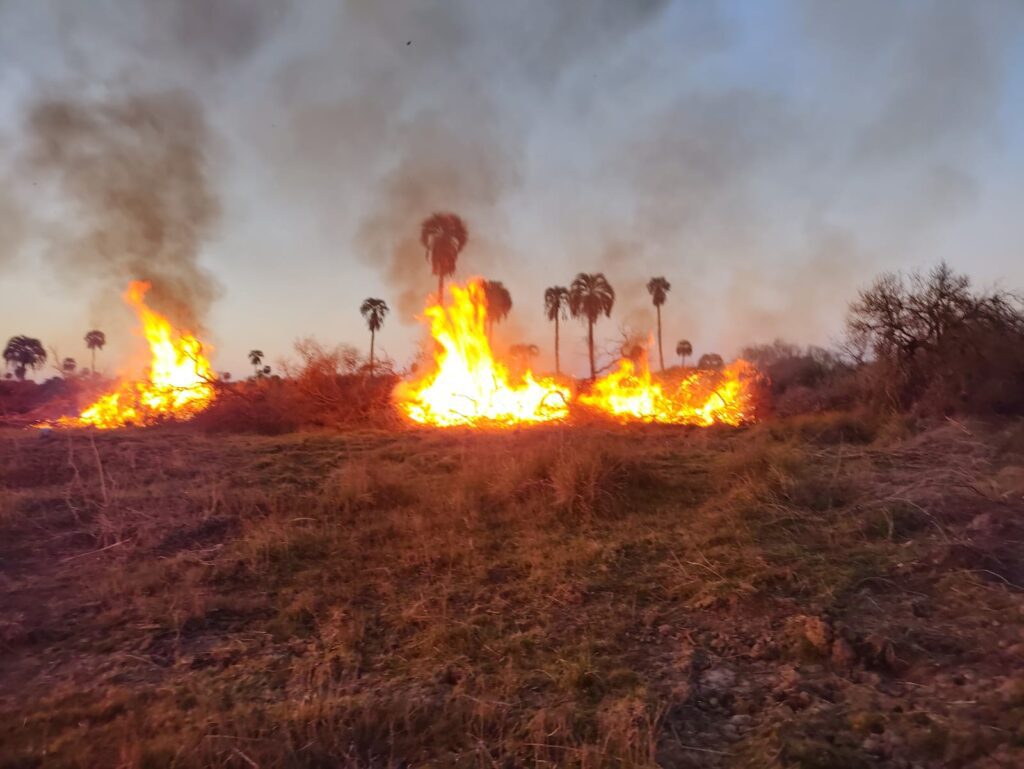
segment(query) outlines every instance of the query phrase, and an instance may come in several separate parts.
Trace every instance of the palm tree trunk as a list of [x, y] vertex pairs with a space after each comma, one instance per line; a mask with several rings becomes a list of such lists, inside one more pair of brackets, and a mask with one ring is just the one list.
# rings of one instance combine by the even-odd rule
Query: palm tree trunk
[[555, 320], [555, 352], [556, 374], [560, 376], [559, 338], [559, 317], [556, 313]]
[[438, 304], [444, 306], [443, 297], [444, 277], [443, 273], [439, 273], [438, 278], [438, 289], [437, 300]]
[[657, 316], [658, 340], [659, 358], [660, 370], [664, 373], [664, 361], [662, 345], [662, 330], [660, 304], [656, 306]]
[[94, 375], [96, 374], [95, 365], [95, 346], [91, 350], [91, 366], [92, 374]]
[[596, 374], [594, 354], [593, 335], [593, 321], [588, 319], [588, 344], [589, 356], [590, 374], [591, 381], [596, 380]]
[[371, 328], [371, 343], [369, 361], [369, 371], [371, 378], [374, 374], [374, 358], [375, 336], [375, 330]]

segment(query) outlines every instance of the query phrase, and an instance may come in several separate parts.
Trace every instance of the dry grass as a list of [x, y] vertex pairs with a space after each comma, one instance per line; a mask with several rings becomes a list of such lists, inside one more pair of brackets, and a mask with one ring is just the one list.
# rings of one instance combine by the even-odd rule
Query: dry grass
[[[740, 430], [555, 428], [493, 434], [419, 431], [212, 437], [183, 428], [103, 434], [0, 433], [0, 649], [0, 767], [49, 766], [199, 767], [823, 766], [1003, 765], [1022, 756], [1017, 730], [1024, 703], [1013, 700], [1013, 662], [1022, 651], [1021, 560], [1002, 543], [1020, 540], [1021, 491], [1010, 490], [1021, 432], [951, 424], [920, 434], [846, 415], [824, 415]], [[999, 514], [997, 532], [977, 528], [984, 514]]]

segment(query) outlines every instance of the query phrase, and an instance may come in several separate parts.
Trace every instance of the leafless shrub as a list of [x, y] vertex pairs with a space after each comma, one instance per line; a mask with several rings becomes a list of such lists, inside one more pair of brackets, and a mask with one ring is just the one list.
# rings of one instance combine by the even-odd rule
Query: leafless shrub
[[210, 431], [249, 432], [272, 434], [288, 432], [304, 427], [343, 427], [389, 422], [395, 418], [389, 404], [396, 378], [388, 361], [376, 361], [376, 376], [369, 375], [366, 363], [357, 349], [344, 345], [328, 347], [311, 338], [296, 341], [297, 361], [285, 362], [281, 367], [284, 377], [275, 376], [226, 385], [219, 389], [220, 396], [196, 422]]
[[915, 407], [927, 413], [971, 412], [976, 413], [1021, 413], [1024, 409], [1024, 306], [1018, 296], [1002, 291], [975, 292], [966, 276], [955, 274], [947, 264], [941, 264], [926, 275], [916, 273], [906, 278], [897, 274], [883, 275], [852, 304], [847, 322], [848, 346], [869, 350], [873, 358], [868, 394], [877, 401], [899, 408]]

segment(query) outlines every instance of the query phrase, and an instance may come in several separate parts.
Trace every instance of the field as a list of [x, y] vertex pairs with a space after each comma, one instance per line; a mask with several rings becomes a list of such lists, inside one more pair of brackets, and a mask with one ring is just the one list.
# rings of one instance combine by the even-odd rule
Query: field
[[6, 430], [0, 439], [0, 767], [654, 767], [1024, 767], [1024, 424], [939, 421], [931, 425], [839, 414], [791, 418], [742, 429], [575, 426], [492, 433], [416, 430], [252, 436], [209, 435], [185, 426], [111, 432]]

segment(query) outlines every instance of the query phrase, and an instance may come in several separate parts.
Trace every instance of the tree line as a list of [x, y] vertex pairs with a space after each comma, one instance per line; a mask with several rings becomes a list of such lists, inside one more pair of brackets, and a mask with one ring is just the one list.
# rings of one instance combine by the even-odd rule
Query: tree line
[[[610, 317], [616, 298], [614, 290], [604, 274], [579, 272], [569, 286], [551, 286], [544, 291], [544, 309], [547, 319], [554, 323], [555, 374], [561, 375], [561, 343], [560, 322], [570, 317], [586, 323], [589, 368], [591, 380], [596, 377], [594, 329], [601, 316]], [[469, 241], [469, 230], [463, 218], [452, 212], [437, 212], [425, 218], [420, 225], [420, 241], [432, 273], [437, 277], [437, 302], [443, 302], [445, 280], [454, 274], [460, 255]], [[4, 353], [5, 360], [18, 379], [24, 379], [28, 370], [35, 370], [47, 360], [47, 354], [39, 340], [17, 335], [9, 341]], [[499, 280], [484, 280], [482, 286], [487, 307], [486, 334], [492, 343], [494, 325], [507, 319], [513, 307], [512, 297], [507, 287]], [[376, 335], [382, 328], [390, 309], [384, 299], [369, 296], [360, 306], [360, 312], [366, 323], [371, 336], [367, 369], [371, 377], [376, 371]], [[664, 370], [661, 309], [672, 286], [665, 277], [652, 277], [646, 285], [657, 314], [657, 339], [660, 368]], [[92, 354], [91, 372], [95, 373], [95, 353], [104, 347], [107, 339], [102, 331], [92, 330], [86, 334], [85, 341]], [[247, 354], [256, 378], [269, 375], [272, 369], [263, 362], [265, 355], [261, 349], [253, 349]], [[512, 357], [523, 363], [540, 352], [535, 345], [518, 344], [509, 349]], [[689, 340], [680, 340], [675, 349], [683, 364], [693, 350]], [[702, 357], [698, 364], [703, 367], [721, 366], [721, 357], [711, 353]], [[69, 357], [61, 366], [66, 373], [75, 371], [77, 363]]]
[[[35, 371], [47, 362], [49, 356], [40, 339], [17, 334], [9, 339], [3, 351], [3, 358], [8, 369], [13, 369], [4, 376], [9, 379], [13, 377], [21, 381], [25, 379], [29, 370]], [[91, 351], [91, 366], [89, 373], [96, 374], [96, 349], [102, 350], [106, 343], [106, 337], [103, 331], [93, 329], [87, 332], [84, 338], [86, 346]], [[60, 362], [59, 369], [66, 377], [74, 374], [78, 368], [77, 360], [66, 356]]]
[[[579, 272], [569, 286], [551, 286], [544, 291], [544, 309], [547, 319], [554, 323], [555, 374], [561, 375], [561, 322], [571, 317], [586, 322], [589, 370], [591, 379], [596, 378], [596, 365], [594, 349], [594, 327], [602, 316], [610, 317], [616, 298], [614, 289], [604, 274]], [[433, 213], [420, 224], [420, 241], [425, 251], [425, 257], [438, 281], [437, 302], [443, 302], [445, 280], [454, 274], [461, 253], [469, 241], [469, 230], [464, 220], [454, 212]], [[512, 309], [511, 295], [501, 281], [484, 280], [483, 289], [488, 308], [487, 327], [488, 338], [493, 339], [493, 325], [504, 320]], [[652, 277], [646, 286], [657, 314], [657, 337], [660, 368], [664, 370], [661, 309], [672, 286], [665, 277]], [[518, 344], [509, 350], [514, 358], [523, 359], [537, 354], [537, 346]], [[369, 315], [363, 310], [371, 331], [371, 369], [373, 340], [383, 318]], [[675, 349], [683, 364], [692, 351], [692, 344], [687, 340], [680, 340]], [[717, 361], [721, 366], [721, 357], [710, 353], [699, 362], [710, 367]], [[363, 306], [370, 302], [378, 302], [386, 308], [382, 299], [367, 299]]]

